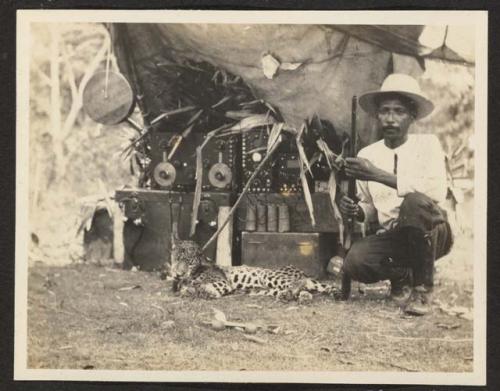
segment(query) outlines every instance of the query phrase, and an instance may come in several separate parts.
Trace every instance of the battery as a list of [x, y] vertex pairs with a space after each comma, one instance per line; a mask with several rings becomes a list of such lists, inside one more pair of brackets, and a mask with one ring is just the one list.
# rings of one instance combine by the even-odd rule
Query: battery
[[278, 214], [279, 218], [278, 225], [278, 231], [281, 232], [289, 232], [290, 230], [290, 216], [289, 212], [288, 205], [284, 204], [280, 204], [278, 207]]
[[265, 232], [266, 230], [267, 225], [266, 210], [266, 205], [262, 204], [258, 204], [257, 207], [257, 231], [260, 232]]
[[249, 203], [248, 205], [247, 203], [246, 213], [245, 226], [245, 230], [248, 231], [252, 232], [256, 230], [256, 209], [255, 205]]
[[271, 204], [267, 205], [267, 231], [270, 232], [276, 232], [278, 229], [278, 208], [276, 204]]

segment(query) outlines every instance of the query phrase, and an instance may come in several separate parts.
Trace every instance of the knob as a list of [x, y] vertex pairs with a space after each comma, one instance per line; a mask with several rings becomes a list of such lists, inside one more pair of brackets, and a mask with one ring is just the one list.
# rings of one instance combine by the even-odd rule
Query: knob
[[252, 160], [255, 162], [260, 162], [262, 159], [262, 154], [258, 152], [254, 152], [252, 155]]

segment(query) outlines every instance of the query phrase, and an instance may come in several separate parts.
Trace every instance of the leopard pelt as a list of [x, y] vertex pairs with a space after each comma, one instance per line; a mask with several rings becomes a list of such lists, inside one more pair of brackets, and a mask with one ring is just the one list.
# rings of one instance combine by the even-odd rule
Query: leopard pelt
[[219, 298], [239, 290], [256, 295], [268, 295], [277, 297], [281, 299], [290, 300], [296, 299], [303, 291], [328, 294], [334, 293], [334, 287], [317, 281], [308, 277], [304, 272], [293, 266], [288, 266], [277, 269], [271, 269], [258, 267], [242, 266], [220, 267], [207, 259], [196, 242], [187, 240], [174, 240], [172, 246], [170, 273], [173, 279], [173, 291], [184, 295], [188, 294], [206, 298]]

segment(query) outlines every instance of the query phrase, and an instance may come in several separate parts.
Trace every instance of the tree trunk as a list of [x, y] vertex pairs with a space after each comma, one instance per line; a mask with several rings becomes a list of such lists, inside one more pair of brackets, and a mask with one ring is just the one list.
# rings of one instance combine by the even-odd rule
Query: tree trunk
[[50, 26], [51, 39], [50, 48], [50, 63], [51, 97], [50, 111], [51, 127], [51, 131], [53, 143], [53, 149], [55, 156], [55, 175], [54, 182], [59, 181], [65, 170], [66, 162], [64, 151], [64, 142], [62, 132], [61, 100], [60, 71], [60, 48], [61, 34], [57, 25], [55, 24]]

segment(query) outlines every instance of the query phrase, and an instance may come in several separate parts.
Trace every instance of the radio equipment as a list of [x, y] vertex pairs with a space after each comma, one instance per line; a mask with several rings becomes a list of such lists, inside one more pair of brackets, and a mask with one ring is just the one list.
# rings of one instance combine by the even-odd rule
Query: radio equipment
[[276, 177], [276, 181], [275, 186], [278, 193], [297, 193], [302, 191], [302, 187], [300, 177], [300, 162], [298, 153], [294, 152], [281, 152], [277, 158], [277, 163], [275, 167]]
[[[172, 149], [179, 136], [173, 132], [157, 132], [152, 136], [154, 139], [151, 153], [152, 161], [152, 182], [151, 186], [153, 189], [170, 190], [185, 192], [193, 191], [196, 183], [196, 147], [203, 143], [205, 135], [201, 133], [193, 133], [179, 143], [173, 154]], [[236, 171], [237, 151], [239, 147], [239, 140], [237, 135], [221, 139], [211, 139], [205, 146], [202, 153], [203, 174], [202, 191], [228, 191], [232, 189], [237, 179]]]
[[152, 180], [151, 185], [152, 189], [181, 191], [181, 192], [194, 190], [195, 182], [196, 152], [196, 146], [203, 141], [203, 135], [199, 133], [191, 133], [187, 139], [182, 139], [174, 153], [170, 154], [177, 140], [178, 134], [174, 132], [157, 131], [152, 134], [151, 150]]
[[236, 187], [238, 177], [237, 160], [237, 152], [239, 148], [239, 136], [233, 136], [229, 137], [211, 139], [204, 148], [202, 153], [203, 163], [203, 172], [202, 191], [228, 191]]
[[[269, 136], [267, 131], [265, 128], [248, 132], [242, 136], [242, 143], [241, 147], [242, 155], [242, 166], [243, 182], [246, 183], [265, 156], [266, 155], [268, 138]], [[270, 165], [262, 168], [250, 186], [248, 191], [251, 193], [268, 193], [272, 191], [272, 171]]]

